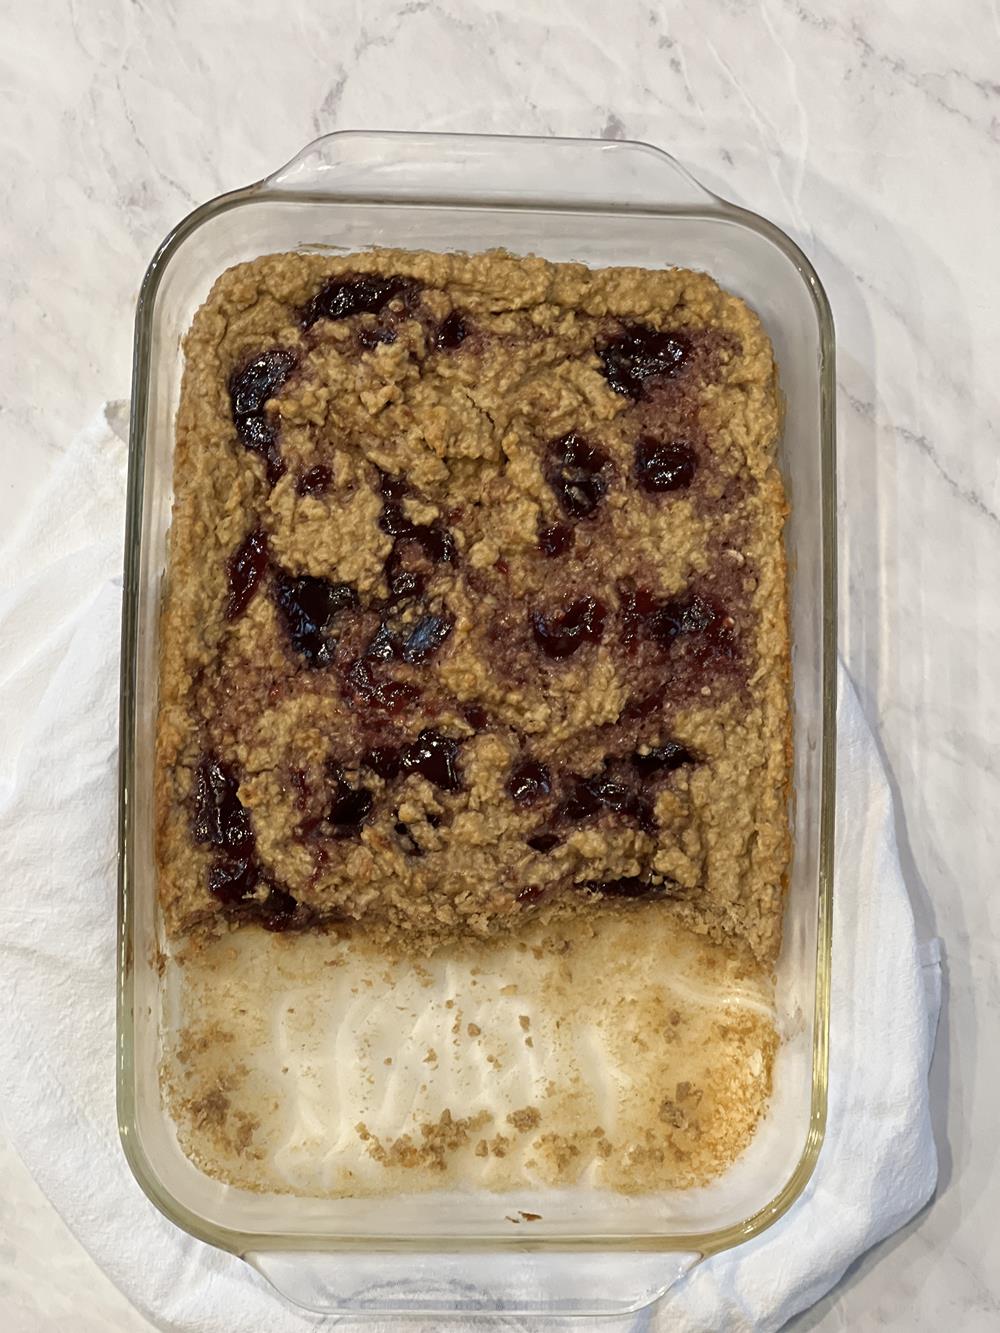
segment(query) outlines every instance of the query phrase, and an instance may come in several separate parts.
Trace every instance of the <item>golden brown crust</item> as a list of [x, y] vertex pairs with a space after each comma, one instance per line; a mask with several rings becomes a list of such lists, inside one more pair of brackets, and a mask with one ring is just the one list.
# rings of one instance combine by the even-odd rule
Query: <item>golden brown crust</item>
[[[641, 881], [667, 897], [678, 920], [711, 939], [745, 943], [762, 962], [776, 957], [788, 854], [789, 684], [783, 489], [774, 458], [780, 411], [771, 345], [752, 311], [705, 276], [680, 270], [592, 269], [494, 253], [466, 256], [376, 251], [347, 257], [276, 254], [233, 268], [219, 279], [189, 332], [175, 456], [175, 503], [162, 633], [156, 788], [160, 897], [169, 934], [226, 919], [208, 887], [210, 867], [230, 854], [191, 836], [198, 769], [211, 754], [233, 774], [253, 827], [262, 883], [235, 918], [262, 903], [271, 883], [296, 900], [294, 922], [357, 920], [370, 936], [425, 949], [455, 936], [497, 933], [533, 917], [602, 912], [604, 898], [581, 885]], [[292, 646], [274, 594], [279, 572], [351, 584], [358, 605], [339, 616], [331, 662], [311, 665]], [[348, 674], [386, 618], [399, 640], [426, 614], [452, 622], [447, 638], [421, 662], [376, 660], [371, 672], [420, 693], [396, 713], [367, 706]], [[634, 398], [609, 387], [599, 349], [633, 322], [680, 334], [688, 350], [680, 370]], [[229, 384], [253, 357], [279, 347], [297, 360], [264, 414], [278, 438], [283, 476], [243, 445], [234, 423]], [[426, 582], [420, 598], [391, 607], [385, 564], [395, 545], [379, 475], [405, 478], [404, 519], [449, 534], [454, 558], [435, 561], [403, 542], [403, 563]], [[696, 596], [723, 616], [720, 645], [700, 630], [664, 646], [643, 633], [626, 645], [627, 598], [639, 589], [657, 606]], [[552, 485], [553, 442], [574, 431], [603, 454], [605, 491], [591, 516], [568, 518]], [[417, 771], [382, 779], [361, 761], [371, 746], [405, 748], [427, 726], [457, 742], [459, 790], [444, 790]], [[415, 285], [377, 312], [303, 325], [302, 312], [331, 276], [402, 275]], [[553, 661], [539, 651], [529, 614], [552, 616], [588, 596], [605, 608], [603, 637]], [[652, 496], [636, 484], [635, 451], [640, 438], [687, 442], [698, 464], [688, 487]], [[621, 780], [652, 806], [652, 823], [606, 805], [578, 820], [557, 814], [578, 777]], [[243, 613], [228, 621], [230, 560], [254, 530], [266, 535], [270, 566]], [[553, 792], [533, 805], [518, 805], [507, 792], [511, 768], [528, 755], [548, 768]], [[671, 740], [695, 760], [640, 783], [630, 757]], [[371, 792], [373, 809], [347, 835], [328, 818], [338, 786]], [[573, 550], [551, 559], [538, 549], [539, 530], [558, 523], [573, 530]], [[457, 309], [467, 328], [460, 346], [436, 346], [442, 322]], [[328, 485], [302, 495], [304, 477], [318, 466], [330, 470]], [[525, 843], [540, 830], [561, 840], [543, 853]]]

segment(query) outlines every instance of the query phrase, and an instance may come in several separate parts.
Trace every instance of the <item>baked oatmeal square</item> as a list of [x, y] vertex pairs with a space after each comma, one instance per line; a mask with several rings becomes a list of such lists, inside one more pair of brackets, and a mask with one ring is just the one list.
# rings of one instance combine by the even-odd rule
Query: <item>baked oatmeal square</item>
[[783, 487], [775, 459], [781, 408], [771, 344], [752, 310], [705, 275], [679, 269], [589, 268], [494, 252], [470, 255], [375, 250], [345, 257], [294, 253], [263, 256], [220, 277], [189, 332], [175, 455], [173, 524], [163, 616], [157, 754], [159, 896], [172, 937], [253, 922], [275, 931], [324, 926], [356, 930], [394, 947], [426, 951], [459, 937], [487, 937], [560, 916], [653, 910], [767, 964], [777, 955], [789, 843], [790, 714]]

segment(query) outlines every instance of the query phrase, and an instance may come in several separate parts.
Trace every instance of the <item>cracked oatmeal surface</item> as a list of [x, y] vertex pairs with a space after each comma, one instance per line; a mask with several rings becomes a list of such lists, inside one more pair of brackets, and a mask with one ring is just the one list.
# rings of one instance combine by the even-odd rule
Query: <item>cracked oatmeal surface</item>
[[589, 269], [496, 253], [468, 256], [376, 251], [346, 257], [276, 254], [231, 269], [218, 280], [186, 339], [160, 679], [157, 796], [161, 904], [170, 934], [253, 919], [275, 930], [354, 920], [373, 938], [424, 950], [455, 936], [492, 934], [567, 913], [601, 914], [609, 897], [640, 912], [651, 904], [711, 939], [745, 945], [764, 964], [777, 955], [788, 839], [789, 704], [783, 489], [774, 459], [780, 412], [771, 345], [752, 311], [705, 276], [681, 270]]

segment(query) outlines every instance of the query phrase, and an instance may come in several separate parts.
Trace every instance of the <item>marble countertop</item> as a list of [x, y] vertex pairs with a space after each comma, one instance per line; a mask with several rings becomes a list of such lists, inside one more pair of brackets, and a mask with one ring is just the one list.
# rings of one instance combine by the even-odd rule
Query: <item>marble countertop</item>
[[[995, 1226], [1000, 1108], [1000, 899], [993, 889], [1000, 852], [1000, 689], [1000, 392], [997, 373], [1000, 295], [995, 219], [1000, 211], [1000, 26], [996, 0], [938, 4], [733, 0], [609, 4], [592, 0], [395, 0], [380, 4], [171, 0], [42, 0], [0, 12], [4, 161], [0, 337], [5, 387], [0, 404], [0, 524], [28, 501], [73, 433], [108, 399], [128, 396], [134, 297], [149, 256], [168, 228], [200, 201], [268, 173], [317, 133], [347, 126], [640, 138], [669, 149], [710, 187], [778, 222], [811, 256], [831, 297], [838, 331], [842, 648], [892, 775], [904, 865], [921, 928], [944, 939], [947, 991], [932, 1082], [941, 1175], [937, 1200], [906, 1228], [863, 1259], [796, 1329], [986, 1330], [1000, 1324], [1000, 1243]], [[9, 1150], [0, 1148], [0, 1323], [12, 1333], [149, 1329], [94, 1267]]]

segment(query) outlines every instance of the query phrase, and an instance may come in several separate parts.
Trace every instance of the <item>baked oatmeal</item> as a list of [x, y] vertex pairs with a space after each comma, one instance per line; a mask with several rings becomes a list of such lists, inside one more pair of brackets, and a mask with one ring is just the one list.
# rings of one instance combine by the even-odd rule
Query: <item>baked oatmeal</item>
[[589, 268], [497, 253], [455, 255], [376, 250], [357, 255], [275, 254], [230, 269], [217, 282], [189, 331], [175, 454], [174, 509], [162, 631], [156, 789], [160, 900], [172, 938], [248, 921], [279, 931], [334, 923], [386, 944], [426, 952], [449, 940], [494, 936], [567, 915], [655, 911], [769, 965], [777, 954], [788, 852], [789, 692], [783, 489], [774, 456], [781, 415], [772, 348], [755, 314], [703, 273]]

